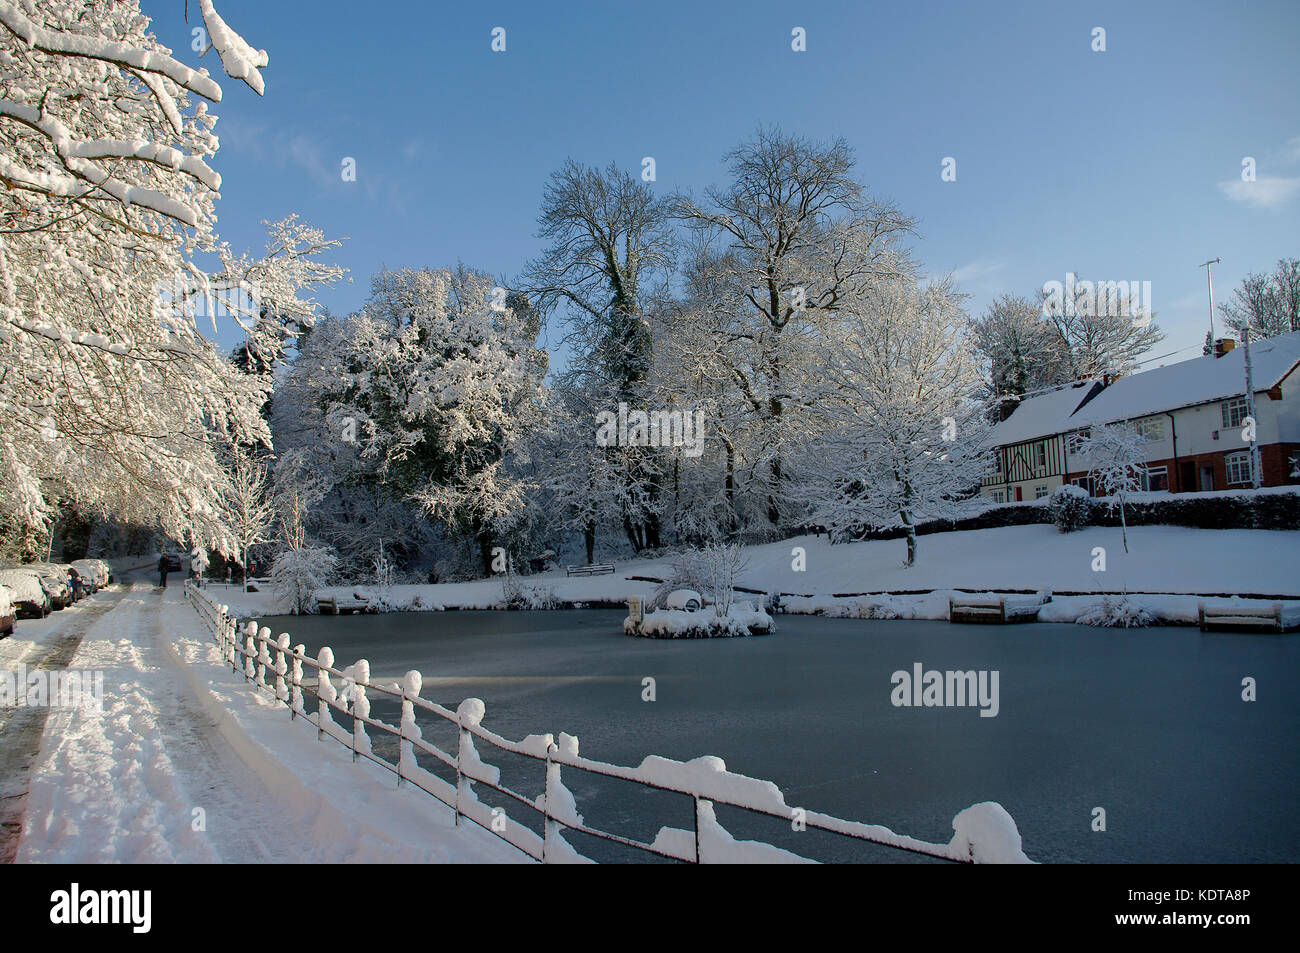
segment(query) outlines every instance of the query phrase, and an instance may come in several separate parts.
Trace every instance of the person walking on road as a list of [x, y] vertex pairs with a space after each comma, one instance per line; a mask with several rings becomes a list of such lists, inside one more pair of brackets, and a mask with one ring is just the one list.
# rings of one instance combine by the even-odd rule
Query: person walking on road
[[165, 554], [160, 557], [158, 569], [160, 574], [160, 587], [165, 589], [167, 584], [167, 577], [169, 568], [167, 556]]

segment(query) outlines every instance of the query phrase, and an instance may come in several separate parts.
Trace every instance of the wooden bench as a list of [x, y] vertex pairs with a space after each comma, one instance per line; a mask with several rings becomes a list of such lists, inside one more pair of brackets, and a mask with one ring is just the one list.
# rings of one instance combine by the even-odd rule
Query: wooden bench
[[372, 611], [369, 602], [365, 597], [354, 595], [348, 596], [331, 596], [321, 597], [317, 599], [319, 613], [323, 615], [340, 615], [348, 613], [367, 612]]
[[1043, 603], [1026, 601], [1022, 598], [1009, 601], [1004, 595], [990, 598], [964, 597], [949, 597], [949, 621], [955, 623], [998, 624], [1012, 624], [1033, 622], [1037, 621], [1038, 613]]
[[1222, 630], [1238, 630], [1284, 632], [1300, 627], [1300, 615], [1293, 614], [1290, 618], [1284, 618], [1282, 602], [1275, 602], [1266, 606], [1208, 606], [1201, 601], [1198, 605], [1198, 623], [1201, 631]]
[[566, 566], [566, 572], [567, 576], [584, 576], [615, 573], [615, 564], [591, 564], [593, 565], [573, 566]]

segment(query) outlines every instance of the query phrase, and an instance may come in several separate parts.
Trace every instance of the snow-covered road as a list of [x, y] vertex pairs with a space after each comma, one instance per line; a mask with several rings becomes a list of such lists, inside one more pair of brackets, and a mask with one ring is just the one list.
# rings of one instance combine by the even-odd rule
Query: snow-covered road
[[138, 578], [43, 621], [22, 624], [15, 638], [0, 643], [0, 668], [43, 665], [104, 673], [103, 708], [19, 708], [0, 711], [0, 761], [7, 840], [0, 840], [0, 858], [26, 862], [166, 862], [511, 861], [521, 856], [489, 834], [467, 827], [455, 828], [445, 810], [354, 764], [340, 748], [317, 743], [314, 730], [256, 696], [245, 682], [220, 666], [178, 584], [164, 591]]

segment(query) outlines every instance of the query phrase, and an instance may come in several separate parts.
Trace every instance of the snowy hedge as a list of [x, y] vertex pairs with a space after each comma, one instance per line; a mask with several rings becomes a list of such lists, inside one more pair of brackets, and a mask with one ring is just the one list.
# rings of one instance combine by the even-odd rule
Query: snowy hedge
[[[1188, 493], [1149, 492], [1126, 495], [1125, 516], [1128, 525], [1169, 525], [1208, 529], [1300, 529], [1300, 487], [1277, 487], [1255, 491], [1249, 490]], [[987, 509], [964, 518], [927, 521], [917, 525], [917, 535], [1001, 527], [1053, 523], [1052, 496], [1038, 501], [988, 505]], [[1107, 498], [1089, 498], [1087, 502], [1087, 525], [1119, 526], [1120, 516], [1118, 506], [1112, 511]], [[901, 528], [865, 531], [859, 538], [866, 540], [898, 539], [905, 535]]]

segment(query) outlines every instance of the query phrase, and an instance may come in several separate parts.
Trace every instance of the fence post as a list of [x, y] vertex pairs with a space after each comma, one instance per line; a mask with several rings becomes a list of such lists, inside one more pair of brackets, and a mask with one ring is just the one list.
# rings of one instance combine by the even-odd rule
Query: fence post
[[291, 720], [296, 719], [296, 715], [303, 710], [302, 683], [302, 661], [305, 655], [305, 644], [298, 644], [292, 648], [292, 662], [290, 672], [290, 702]]
[[353, 761], [357, 760], [358, 753], [363, 751], [368, 755], [371, 751], [371, 744], [365, 729], [365, 720], [370, 714], [370, 705], [366, 691], [370, 678], [370, 671], [368, 661], [362, 658], [354, 666], [355, 671], [353, 705]]
[[697, 865], [701, 863], [700, 850], [700, 823], [701, 803], [700, 798], [696, 795], [692, 795], [693, 799], [694, 813], [693, 811], [694, 829], [695, 861]]
[[458, 827], [461, 814], [462, 771], [461, 766], [463, 754], [469, 737], [468, 731], [458, 714], [457, 724], [458, 730], [458, 739], [456, 761], [456, 791], [454, 799], [455, 816], [454, 823]]
[[237, 619], [227, 616], [226, 620], [225, 639], [225, 649], [227, 654], [223, 657], [232, 665], [232, 673], [236, 673], [235, 660], [235, 642], [237, 630]]
[[269, 688], [266, 679], [266, 671], [271, 662], [268, 646], [271, 635], [271, 630], [263, 625], [258, 632], [257, 643], [257, 683], [260, 688]]
[[334, 659], [332, 651], [328, 646], [319, 650], [317, 659], [319, 667], [317, 692], [318, 702], [318, 740], [323, 740], [325, 733], [326, 718], [332, 720], [329, 711], [330, 703], [335, 699], [335, 692], [326, 669], [332, 667]]
[[[551, 741], [547, 744], [545, 762], [545, 778], [543, 794], [541, 800], [541, 808], [544, 821], [541, 863], [547, 864], [547, 847], [553, 835], [553, 823], [550, 816], [549, 801], [551, 784], [552, 758], [552, 751], [557, 749], [555, 743]], [[554, 766], [558, 772], [558, 765]]]
[[422, 688], [422, 674], [417, 670], [412, 670], [407, 672], [399, 684], [401, 689], [401, 712], [398, 769], [398, 787], [402, 785], [404, 769], [413, 771], [419, 766], [416, 758], [414, 742], [422, 739], [422, 732], [416, 721], [414, 700], [419, 699]]
[[255, 638], [257, 627], [255, 622], [250, 621], [245, 628], [244, 669], [246, 680], [253, 681], [255, 673]]
[[286, 633], [281, 633], [276, 642], [276, 654], [274, 668], [276, 674], [275, 685], [276, 696], [278, 701], [289, 704], [289, 694], [285, 679], [288, 669], [286, 661], [286, 652], [289, 648], [290, 636]]

